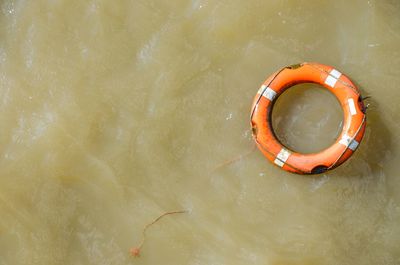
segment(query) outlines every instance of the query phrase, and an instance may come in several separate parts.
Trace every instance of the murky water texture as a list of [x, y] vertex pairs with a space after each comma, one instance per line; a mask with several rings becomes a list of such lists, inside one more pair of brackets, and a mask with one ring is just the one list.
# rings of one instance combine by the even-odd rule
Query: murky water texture
[[272, 116], [272, 123], [274, 132], [281, 143], [292, 150], [303, 153], [315, 153], [323, 150], [333, 144], [342, 131], [343, 114], [344, 115], [339, 102], [331, 92], [319, 85], [306, 83], [294, 86], [284, 92], [277, 100], [273, 107]]
[[[400, 106], [400, 3], [394, 0], [316, 1], [216, 1], [152, 1], [2, 0], [0, 19], [0, 264], [210, 264], [332, 265], [400, 264], [400, 164]], [[317, 177], [307, 177], [289, 174], [273, 166], [257, 151], [231, 164], [214, 170], [215, 166], [253, 149], [249, 121], [250, 104], [260, 85], [267, 76], [283, 66], [305, 61], [314, 61], [334, 66], [351, 77], [369, 98], [368, 125], [365, 138], [354, 156], [340, 168]], [[307, 151], [323, 148], [336, 136], [341, 115], [336, 101], [327, 94], [301, 89], [281, 101], [281, 112], [275, 112], [283, 138], [294, 146]], [[128, 249], [140, 243], [142, 227], [165, 211], [188, 209], [188, 214], [167, 216], [149, 229], [141, 258], [129, 257]], [[314, 145], [305, 144], [311, 138]]]

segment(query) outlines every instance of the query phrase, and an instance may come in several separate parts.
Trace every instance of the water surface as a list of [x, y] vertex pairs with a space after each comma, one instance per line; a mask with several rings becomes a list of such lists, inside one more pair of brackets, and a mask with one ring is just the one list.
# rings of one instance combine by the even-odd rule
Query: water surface
[[[23, 1], [2, 0], [0, 19], [0, 264], [161, 264], [222, 265], [251, 264], [288, 265], [312, 264], [333, 265], [400, 264], [400, 164], [400, 106], [400, 5], [398, 1], [280, 1], [162, 0], [108, 1], [49, 0]], [[365, 137], [355, 155], [338, 169], [316, 177], [306, 177], [287, 173], [273, 166], [257, 150], [232, 164], [213, 170], [216, 166], [254, 148], [249, 123], [249, 113], [252, 100], [264, 79], [280, 67], [304, 61], [314, 61], [331, 65], [350, 76], [366, 96], [371, 96]], [[304, 89], [282, 98], [281, 111], [275, 113], [282, 136], [295, 147], [307, 151], [323, 148], [334, 138], [340, 125], [340, 108], [330, 94]], [[187, 209], [187, 214], [168, 216], [150, 229], [140, 258], [129, 257], [128, 249], [139, 243], [143, 226], [165, 211]]]

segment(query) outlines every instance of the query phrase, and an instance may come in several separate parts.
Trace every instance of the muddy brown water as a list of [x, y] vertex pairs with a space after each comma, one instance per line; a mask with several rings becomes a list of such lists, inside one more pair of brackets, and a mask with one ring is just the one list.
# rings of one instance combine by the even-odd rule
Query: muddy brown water
[[[1, 0], [0, 22], [0, 264], [159, 264], [222, 265], [251, 264], [290, 265], [310, 264], [333, 265], [400, 264], [400, 113], [400, 2], [395, 0], [369, 1], [238, 1], [203, 0], [147, 1]], [[287, 173], [273, 166], [257, 150], [233, 163], [214, 170], [216, 166], [251, 150], [253, 146], [249, 124], [249, 113], [253, 97], [266, 77], [281, 67], [304, 61], [315, 61], [333, 66], [349, 76], [361, 89], [365, 96], [370, 96], [365, 138], [352, 158], [336, 170], [314, 177], [306, 177]], [[309, 85], [303, 85], [282, 96], [273, 116], [278, 134], [292, 148], [307, 152], [319, 151], [333, 142], [340, 128], [342, 113], [334, 97], [325, 91]], [[140, 243], [142, 227], [165, 211], [188, 210], [186, 214], [166, 216], [147, 231], [147, 238], [140, 258], [131, 258], [127, 250]]]

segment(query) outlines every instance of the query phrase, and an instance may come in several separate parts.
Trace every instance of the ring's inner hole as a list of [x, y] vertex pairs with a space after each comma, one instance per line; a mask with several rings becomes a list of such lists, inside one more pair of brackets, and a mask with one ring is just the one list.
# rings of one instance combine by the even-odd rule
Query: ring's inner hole
[[301, 153], [315, 153], [321, 151], [333, 144], [341, 132], [343, 119], [343, 112], [339, 103], [335, 96], [327, 90], [316, 84], [306, 83], [293, 86], [285, 91], [277, 100], [274, 105], [272, 115], [272, 124], [276, 136], [280, 142], [291, 150]]

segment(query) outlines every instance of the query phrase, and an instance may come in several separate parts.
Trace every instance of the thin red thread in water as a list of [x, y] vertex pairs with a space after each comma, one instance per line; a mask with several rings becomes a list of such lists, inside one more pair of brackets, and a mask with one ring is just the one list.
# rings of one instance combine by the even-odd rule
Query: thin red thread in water
[[256, 145], [254, 144], [251, 150], [250, 150], [244, 154], [238, 156], [234, 158], [224, 162], [216, 166], [212, 171], [213, 172], [221, 168], [229, 165], [244, 158], [252, 153], [256, 149]]
[[142, 233], [142, 239], [140, 244], [136, 247], [132, 247], [129, 252], [130, 252], [131, 256], [135, 257], [139, 257], [140, 256], [141, 248], [143, 247], [146, 237], [146, 231], [149, 227], [157, 222], [162, 218], [165, 216], [175, 214], [181, 213], [185, 213], [188, 211], [182, 210], [181, 211], [177, 211], [167, 212], [161, 215], [151, 222], [149, 223], [143, 228]]

